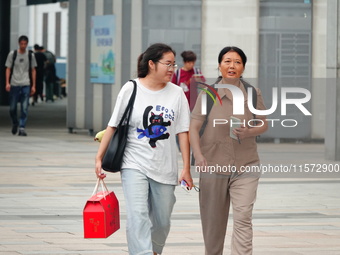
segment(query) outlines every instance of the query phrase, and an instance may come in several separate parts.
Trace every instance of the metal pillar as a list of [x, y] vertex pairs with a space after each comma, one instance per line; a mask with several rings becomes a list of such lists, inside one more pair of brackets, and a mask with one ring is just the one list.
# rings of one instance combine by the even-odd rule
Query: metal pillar
[[339, 39], [340, 31], [340, 0], [328, 0], [327, 3], [327, 59], [327, 81], [325, 86], [327, 99], [326, 102], [326, 117], [325, 148], [325, 159], [340, 161], [340, 90], [340, 53], [339, 55], [340, 47], [340, 37]]

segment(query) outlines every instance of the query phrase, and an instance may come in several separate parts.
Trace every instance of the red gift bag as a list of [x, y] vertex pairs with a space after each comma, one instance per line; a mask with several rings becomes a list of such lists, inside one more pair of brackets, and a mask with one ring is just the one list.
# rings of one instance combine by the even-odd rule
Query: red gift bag
[[[91, 198], [86, 202], [83, 212], [84, 234], [84, 238], [106, 238], [112, 234], [120, 228], [119, 203], [113, 191], [109, 192], [102, 178], [98, 178], [94, 191]], [[102, 191], [98, 192], [99, 183], [101, 183]]]

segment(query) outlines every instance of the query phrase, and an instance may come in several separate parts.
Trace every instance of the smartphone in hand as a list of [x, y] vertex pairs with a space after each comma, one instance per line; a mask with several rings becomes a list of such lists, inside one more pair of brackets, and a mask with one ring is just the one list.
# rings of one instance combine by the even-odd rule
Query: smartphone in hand
[[234, 136], [233, 130], [237, 128], [240, 128], [241, 126], [241, 121], [240, 119], [233, 116], [231, 116], [230, 119], [230, 137], [234, 139], [238, 140], [238, 138], [235, 134]]
[[190, 191], [189, 186], [185, 180], [182, 180], [180, 185], [184, 190], [189, 191], [189, 189]]

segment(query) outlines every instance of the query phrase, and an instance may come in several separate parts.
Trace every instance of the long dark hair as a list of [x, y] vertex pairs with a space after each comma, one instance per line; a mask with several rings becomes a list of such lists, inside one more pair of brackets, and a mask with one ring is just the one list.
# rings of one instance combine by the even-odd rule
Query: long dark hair
[[174, 50], [169, 46], [165, 44], [161, 43], [155, 43], [148, 47], [146, 51], [139, 56], [138, 59], [137, 68], [138, 78], [142, 78], [146, 77], [149, 72], [149, 66], [148, 61], [150, 60], [154, 62], [155, 63], [162, 59], [164, 53], [171, 52], [176, 56], [176, 54]]

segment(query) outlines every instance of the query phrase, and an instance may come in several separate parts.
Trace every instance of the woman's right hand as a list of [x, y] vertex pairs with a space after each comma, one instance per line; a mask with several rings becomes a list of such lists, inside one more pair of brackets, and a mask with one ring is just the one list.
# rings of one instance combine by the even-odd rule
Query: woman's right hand
[[97, 177], [100, 178], [105, 178], [106, 176], [103, 172], [102, 174], [102, 169], [101, 164], [102, 164], [101, 160], [97, 159], [95, 161], [95, 172]]
[[200, 166], [198, 167], [202, 168], [207, 166], [207, 162], [205, 158], [202, 154], [200, 154], [196, 156], [195, 154], [195, 166]]
[[106, 175], [102, 173], [102, 159], [109, 144], [109, 142], [112, 136], [116, 129], [117, 128], [113, 127], [108, 126], [105, 131], [100, 143], [99, 148], [97, 154], [95, 158], [95, 172], [97, 177], [102, 179], [105, 178]]

